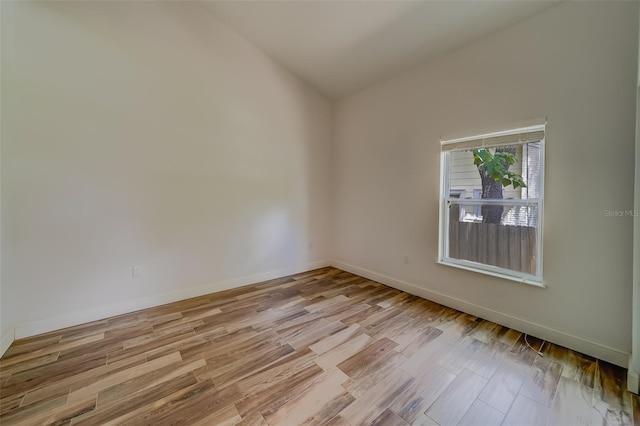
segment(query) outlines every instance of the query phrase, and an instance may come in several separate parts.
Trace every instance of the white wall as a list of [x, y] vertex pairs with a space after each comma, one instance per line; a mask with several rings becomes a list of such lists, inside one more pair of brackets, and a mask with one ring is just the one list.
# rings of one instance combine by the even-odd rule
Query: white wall
[[628, 368], [628, 386], [630, 391], [640, 394], [640, 80], [637, 88], [636, 127], [636, 149], [635, 156], [636, 160], [635, 179], [634, 211], [638, 216], [634, 216], [634, 246], [633, 251], [634, 255], [633, 266], [633, 285], [632, 308], [632, 353]]
[[[2, 3], [2, 280], [1, 333], [6, 336], [15, 324], [18, 337], [137, 308], [313, 266], [328, 256], [332, 104], [212, 17], [197, 3], [141, 2]], [[141, 266], [141, 278], [132, 279], [133, 265]]]
[[[213, 18], [196, 3], [62, 3], [2, 2], [1, 251], [0, 337], [6, 338], [17, 324], [18, 337], [164, 301], [317, 265], [313, 262], [333, 256], [339, 265], [413, 284], [413, 288], [523, 326], [569, 338], [568, 346], [591, 342], [615, 363], [631, 350], [631, 312], [632, 218], [605, 217], [604, 210], [632, 208], [634, 163], [633, 148], [638, 11], [636, 3], [571, 3], [562, 5], [339, 102], [332, 119], [332, 105]], [[439, 138], [444, 135], [465, 135], [540, 116], [548, 117], [544, 265], [546, 290], [437, 265], [439, 162]], [[141, 278], [130, 277], [133, 265], [141, 266]]]
[[[638, 57], [639, 61], [638, 66], [638, 80], [636, 99], [635, 167], [634, 203], [635, 211], [639, 216], [634, 217], [634, 246], [633, 251], [634, 255], [633, 266], [633, 285], [632, 314], [632, 355], [629, 363], [628, 372], [628, 388], [633, 392], [640, 394], [640, 51]], [[640, 38], [640, 30], [638, 35]]]
[[[3, 309], [2, 308], [2, 276], [1, 272], [2, 268], [2, 244], [0, 243], [0, 354], [4, 353], [10, 344], [13, 337], [11, 333], [9, 324], [5, 324], [2, 318]], [[2, 186], [1, 182], [2, 170], [2, 141], [1, 126], [0, 128], [0, 242], [2, 241]], [[2, 75], [5, 68], [0, 64], [0, 99], [2, 99]], [[5, 34], [3, 30], [4, 27], [0, 25], [0, 41], [4, 39]], [[2, 102], [0, 101], [0, 125], [2, 124]], [[0, 4], [0, 23], [2, 23], [2, 11], [3, 9]], [[0, 55], [2, 50], [0, 45]]]
[[[338, 102], [336, 116], [333, 256], [346, 268], [407, 286], [422, 294], [431, 295], [522, 328], [626, 366], [631, 347], [632, 217], [606, 217], [603, 211], [633, 209], [635, 95], [638, 33], [637, 2], [568, 2], [447, 55]], [[440, 154], [439, 140], [442, 136], [475, 134], [537, 117], [547, 117], [544, 246], [544, 289], [437, 264]], [[410, 264], [404, 265], [403, 256], [410, 256]]]

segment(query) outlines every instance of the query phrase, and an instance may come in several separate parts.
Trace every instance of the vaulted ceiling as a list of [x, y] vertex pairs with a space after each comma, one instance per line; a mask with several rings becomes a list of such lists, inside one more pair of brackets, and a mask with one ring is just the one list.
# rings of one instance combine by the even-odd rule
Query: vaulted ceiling
[[505, 0], [499, 1], [484, 0], [466, 1], [297, 1], [218, 1], [201, 3], [219, 19], [267, 54], [329, 97], [336, 99], [352, 93], [401, 71], [522, 20], [556, 4], [559, 0], [549, 1]]

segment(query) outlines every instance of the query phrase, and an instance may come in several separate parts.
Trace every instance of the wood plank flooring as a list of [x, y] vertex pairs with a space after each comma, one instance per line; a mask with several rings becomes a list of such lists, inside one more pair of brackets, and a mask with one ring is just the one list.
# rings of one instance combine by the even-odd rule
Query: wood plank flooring
[[0, 361], [0, 425], [157, 425], [174, 424], [197, 425], [536, 425], [634, 425], [639, 425], [640, 398], [626, 391], [626, 370], [529, 335], [530, 350], [521, 333], [333, 268], [322, 269], [157, 307], [14, 342]]

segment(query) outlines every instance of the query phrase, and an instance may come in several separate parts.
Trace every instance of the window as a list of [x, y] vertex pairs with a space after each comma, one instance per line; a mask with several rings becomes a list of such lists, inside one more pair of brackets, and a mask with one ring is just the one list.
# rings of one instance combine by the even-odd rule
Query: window
[[533, 126], [479, 136], [442, 141], [442, 162], [441, 175], [442, 183], [439, 262], [445, 264], [537, 285], [542, 285], [542, 227], [543, 205], [543, 170], [545, 126], [541, 124]]

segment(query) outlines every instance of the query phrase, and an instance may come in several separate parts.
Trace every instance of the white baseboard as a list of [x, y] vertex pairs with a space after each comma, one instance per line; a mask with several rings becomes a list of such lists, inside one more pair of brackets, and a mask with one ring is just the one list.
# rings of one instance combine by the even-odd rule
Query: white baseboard
[[[294, 267], [288, 268], [231, 279], [154, 296], [127, 301], [109, 305], [101, 306], [52, 318], [34, 321], [15, 326], [15, 334], [12, 333], [11, 340], [7, 339], [7, 349], [14, 339], [19, 339], [29, 337], [44, 333], [124, 314], [204, 295], [220, 291], [304, 272], [328, 266], [330, 262], [325, 260], [308, 263]], [[2, 349], [6, 343], [3, 336]]]
[[634, 371], [630, 369], [628, 370], [627, 381], [627, 387], [630, 392], [640, 395], [640, 373]]
[[629, 353], [580, 337], [505, 313], [483, 307], [470, 302], [424, 288], [416, 284], [397, 279], [386, 275], [337, 260], [331, 260], [331, 266], [353, 273], [389, 286], [432, 301], [511, 328], [597, 358], [625, 368], [628, 368]]
[[[138, 299], [76, 312], [57, 317], [24, 323], [11, 328], [2, 337], [0, 343], [0, 357], [15, 340], [136, 311], [203, 295], [329, 266], [338, 268], [424, 298], [532, 335], [595, 357], [625, 368], [628, 367], [629, 353], [530, 321], [484, 307], [434, 291], [370, 270], [336, 260], [324, 260], [309, 263], [295, 267], [246, 276], [150, 297]], [[638, 373], [629, 370], [628, 379], [629, 389], [638, 392], [639, 382]]]
[[7, 332], [3, 335], [1, 336], [0, 345], [0, 357], [2, 357], [6, 351], [8, 349], [15, 339], [15, 327], [11, 326]]

